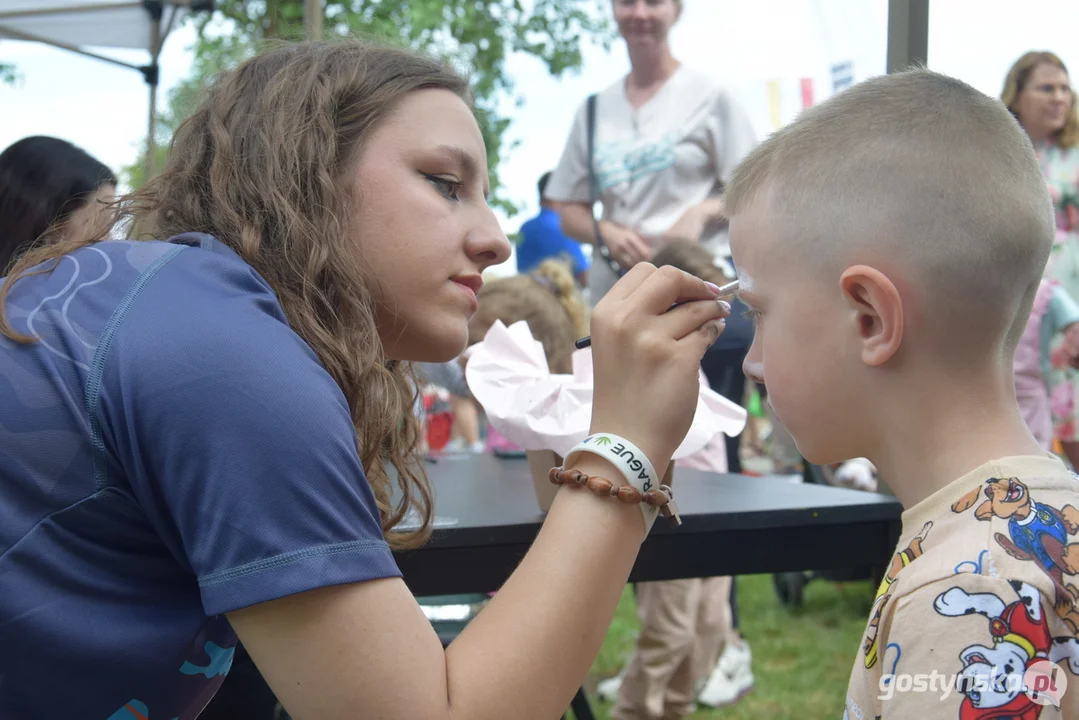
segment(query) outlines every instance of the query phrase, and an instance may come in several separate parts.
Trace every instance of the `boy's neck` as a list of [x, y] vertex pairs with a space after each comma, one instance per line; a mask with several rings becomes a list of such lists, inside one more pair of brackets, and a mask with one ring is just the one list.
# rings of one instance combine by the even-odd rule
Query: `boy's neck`
[[892, 402], [882, 405], [880, 419], [881, 439], [870, 459], [905, 508], [909, 509], [942, 488], [982, 465], [997, 458], [1012, 456], [1045, 455], [1044, 451], [1033, 437], [1018, 411], [1013, 382], [1009, 377], [1008, 382], [953, 378], [954, 383], [945, 388], [928, 386], [920, 393], [895, 393]]

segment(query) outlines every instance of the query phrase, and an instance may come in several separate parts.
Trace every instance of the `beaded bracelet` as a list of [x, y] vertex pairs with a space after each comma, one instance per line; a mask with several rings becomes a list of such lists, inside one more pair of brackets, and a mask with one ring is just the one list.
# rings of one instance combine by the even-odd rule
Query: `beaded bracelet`
[[643, 502], [659, 508], [660, 514], [669, 519], [677, 526], [682, 524], [677, 506], [674, 501], [672, 488], [664, 484], [644, 492], [630, 485], [617, 486], [609, 479], [597, 476], [590, 476], [576, 469], [567, 470], [561, 467], [553, 467], [550, 471], [549, 477], [552, 484], [587, 487], [594, 495], [614, 497], [623, 503], [636, 505]]

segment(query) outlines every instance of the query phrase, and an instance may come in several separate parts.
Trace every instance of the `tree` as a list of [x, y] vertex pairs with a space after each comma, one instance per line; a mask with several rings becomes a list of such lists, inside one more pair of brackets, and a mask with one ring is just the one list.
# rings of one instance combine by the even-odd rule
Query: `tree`
[[[613, 37], [605, 6], [608, 0], [407, 0], [325, 0], [323, 30], [325, 37], [363, 35], [433, 54], [451, 62], [470, 77], [476, 99], [476, 113], [488, 150], [493, 203], [510, 213], [516, 210], [500, 190], [497, 161], [504, 148], [503, 136], [511, 122], [498, 109], [507, 97], [519, 104], [523, 101], [505, 67], [508, 55], [520, 51], [542, 60], [554, 77], [581, 68], [583, 39], [590, 38], [608, 47]], [[171, 92], [167, 109], [160, 115], [158, 139], [163, 145], [193, 106], [210, 78], [254, 53], [268, 39], [300, 40], [303, 35], [303, 0], [218, 0], [214, 14], [193, 16], [198, 31], [193, 74]], [[143, 181], [141, 163], [125, 169], [127, 181], [135, 187]]]

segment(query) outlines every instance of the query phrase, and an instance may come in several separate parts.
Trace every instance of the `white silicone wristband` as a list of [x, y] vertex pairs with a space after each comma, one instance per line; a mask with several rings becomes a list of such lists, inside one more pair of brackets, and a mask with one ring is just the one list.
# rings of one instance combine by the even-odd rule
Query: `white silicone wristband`
[[[574, 447], [565, 457], [563, 466], [567, 468], [578, 453], [590, 453], [608, 460], [620, 471], [628, 483], [643, 493], [660, 487], [661, 481], [647, 456], [635, 445], [622, 437], [607, 433], [599, 433], [590, 436]], [[645, 525], [646, 534], [650, 531], [659, 513], [659, 508], [642, 502], [640, 508]]]

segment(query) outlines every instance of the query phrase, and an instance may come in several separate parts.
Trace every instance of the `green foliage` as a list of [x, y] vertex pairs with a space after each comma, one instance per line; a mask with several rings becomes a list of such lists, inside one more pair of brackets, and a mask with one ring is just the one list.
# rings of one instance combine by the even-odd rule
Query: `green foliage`
[[[836, 583], [818, 579], [806, 586], [803, 606], [794, 609], [783, 607], [778, 601], [770, 575], [739, 576], [737, 580], [740, 633], [750, 643], [755, 684], [753, 691], [732, 706], [719, 709], [699, 708], [687, 720], [734, 720], [767, 718], [809, 720], [838, 718], [842, 715], [851, 668], [857, 656], [875, 588], [867, 581]], [[618, 673], [633, 652], [639, 628], [633, 592], [627, 586], [594, 667], [586, 689], [593, 690], [595, 682]], [[589, 694], [598, 720], [608, 720], [611, 707]]]
[[[614, 36], [608, 19], [607, 0], [359, 0], [325, 0], [322, 34], [326, 37], [361, 36], [375, 38], [444, 58], [470, 77], [476, 99], [476, 113], [488, 150], [493, 203], [510, 213], [517, 209], [502, 194], [497, 170], [499, 157], [513, 148], [503, 139], [510, 122], [500, 109], [506, 100], [520, 102], [521, 97], [505, 67], [508, 56], [519, 51], [541, 60], [554, 77], [581, 68], [583, 39], [592, 39], [608, 47]], [[214, 15], [193, 16], [198, 32], [192, 76], [171, 91], [168, 106], [160, 120], [159, 141], [166, 142], [214, 75], [251, 55], [267, 40], [298, 40], [303, 38], [303, 0], [218, 0]], [[125, 177], [134, 187], [143, 180], [137, 168], [125, 168]]]

